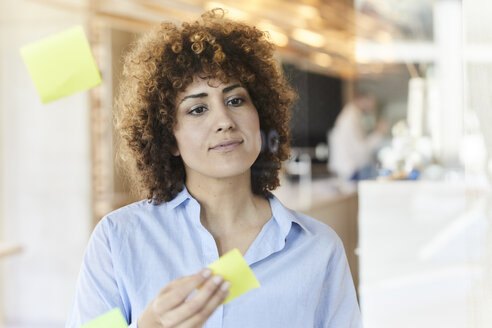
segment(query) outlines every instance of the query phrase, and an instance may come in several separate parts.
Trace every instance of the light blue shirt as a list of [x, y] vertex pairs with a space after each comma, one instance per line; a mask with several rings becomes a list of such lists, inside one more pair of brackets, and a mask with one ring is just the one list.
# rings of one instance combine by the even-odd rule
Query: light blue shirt
[[[137, 327], [137, 318], [163, 287], [179, 277], [194, 274], [218, 259], [218, 251], [213, 237], [200, 223], [200, 205], [185, 189], [170, 202], [154, 205], [145, 200], [124, 207], [105, 216], [96, 227], [88, 244], [77, 283], [75, 297], [66, 327], [75, 328], [116, 307], [120, 308], [130, 326]], [[337, 328], [362, 327], [353, 283], [341, 240], [331, 228], [316, 220], [285, 208], [276, 197], [269, 199], [273, 216], [264, 226], [244, 256], [261, 285], [227, 304], [219, 307], [205, 324], [205, 328], [227, 327], [232, 328], [289, 328], [328, 327]]]

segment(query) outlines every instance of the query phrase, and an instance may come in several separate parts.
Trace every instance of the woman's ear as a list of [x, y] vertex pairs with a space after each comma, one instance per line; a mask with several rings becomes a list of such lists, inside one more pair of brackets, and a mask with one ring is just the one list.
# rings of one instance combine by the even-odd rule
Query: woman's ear
[[180, 156], [180, 152], [177, 146], [174, 146], [171, 152], [172, 155], [177, 157]]

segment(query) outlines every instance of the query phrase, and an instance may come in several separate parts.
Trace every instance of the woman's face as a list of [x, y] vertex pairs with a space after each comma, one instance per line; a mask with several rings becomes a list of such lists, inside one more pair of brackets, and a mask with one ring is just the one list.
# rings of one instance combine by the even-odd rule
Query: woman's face
[[177, 95], [176, 109], [177, 121], [174, 132], [177, 143], [177, 149], [174, 155], [180, 155], [184, 163], [188, 179], [198, 177], [226, 178], [241, 175], [248, 171], [260, 153], [261, 145], [260, 127], [258, 114], [247, 90], [235, 80], [225, 84], [218, 80], [199, 77], [195, 76], [194, 81], [182, 92]]

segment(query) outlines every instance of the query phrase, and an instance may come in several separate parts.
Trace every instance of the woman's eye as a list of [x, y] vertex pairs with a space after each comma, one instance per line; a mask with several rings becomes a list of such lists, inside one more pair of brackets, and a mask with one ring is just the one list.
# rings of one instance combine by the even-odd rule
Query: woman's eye
[[242, 105], [241, 104], [245, 101], [241, 98], [235, 97], [237, 98], [233, 98], [227, 101], [228, 106], [229, 105], [236, 106]]
[[188, 113], [192, 115], [199, 115], [206, 111], [207, 110], [206, 107], [200, 106], [198, 107], [196, 107], [190, 110]]

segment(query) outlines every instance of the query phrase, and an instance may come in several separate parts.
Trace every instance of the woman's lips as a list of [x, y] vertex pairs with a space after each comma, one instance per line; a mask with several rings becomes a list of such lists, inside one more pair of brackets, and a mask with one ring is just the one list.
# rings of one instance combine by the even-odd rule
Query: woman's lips
[[226, 152], [234, 149], [243, 143], [243, 141], [231, 140], [233, 141], [230, 141], [222, 142], [215, 146], [210, 149], [212, 150]]

